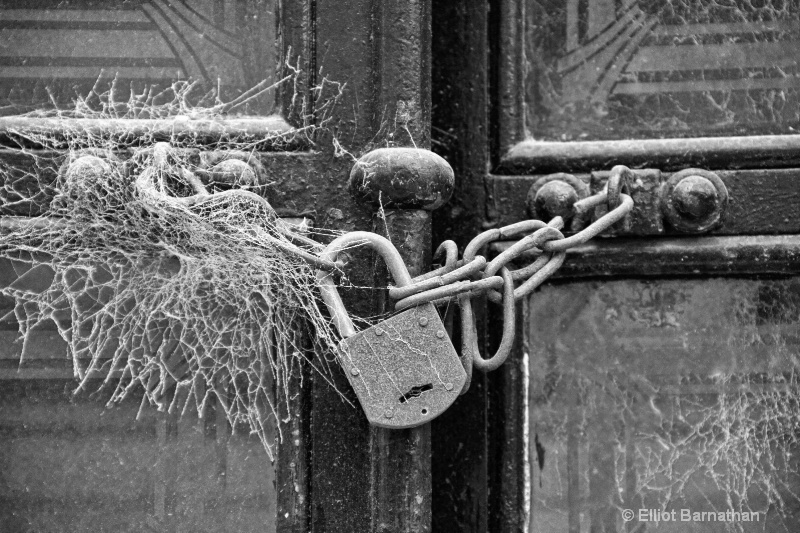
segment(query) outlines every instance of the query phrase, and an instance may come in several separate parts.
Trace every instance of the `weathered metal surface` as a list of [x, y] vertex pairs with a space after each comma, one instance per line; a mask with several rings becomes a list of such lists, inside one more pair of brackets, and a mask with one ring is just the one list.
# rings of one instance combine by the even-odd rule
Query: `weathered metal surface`
[[691, 139], [646, 139], [631, 141], [604, 141], [562, 142], [527, 140], [518, 143], [505, 153], [494, 173], [508, 175], [556, 172], [583, 172], [606, 168], [619, 163], [638, 168], [652, 167], [667, 171], [679, 170], [688, 167], [703, 167], [713, 169], [738, 169], [774, 167], [786, 167], [800, 165], [800, 135], [765, 135], [761, 136], [715, 137]]
[[[553, 277], [558, 278], [609, 276], [650, 276], [736, 274], [774, 274], [783, 275], [800, 273], [800, 236], [794, 235], [776, 236], [756, 236], [700, 237], [645, 239], [628, 239], [622, 238], [602, 239], [568, 250], [564, 264]], [[513, 246], [512, 242], [500, 242], [492, 245], [493, 251], [501, 252]], [[519, 260], [524, 263], [532, 258], [524, 253]]]
[[418, 426], [437, 417], [455, 401], [464, 383], [466, 375], [450, 339], [446, 336], [444, 325], [432, 304], [425, 304], [405, 311], [342, 341], [341, 346], [344, 355], [340, 360], [358, 397], [367, 417], [373, 425], [390, 428], [405, 428]]
[[[265, 197], [281, 216], [308, 216], [314, 218], [318, 225], [342, 224], [356, 215], [345, 209], [352, 200], [344, 183], [323, 179], [329, 162], [329, 155], [313, 152], [254, 152], [248, 156], [247, 161], [259, 178], [261, 186], [251, 189]], [[23, 151], [0, 149], [0, 169], [5, 170], [3, 185], [0, 189], [0, 213], [27, 216], [38, 216], [46, 213], [55, 191], [53, 187], [60, 168], [65, 160], [64, 154], [54, 151]], [[198, 166], [204, 166], [203, 159], [214, 160], [228, 156], [226, 152], [191, 150], [195, 154], [190, 160], [195, 161]], [[130, 156], [130, 152], [117, 153], [123, 161]], [[334, 167], [330, 172], [347, 170]]]
[[[307, 361], [293, 357], [288, 368], [281, 367], [277, 372], [287, 372], [284, 376], [278, 376], [278, 380], [286, 378], [287, 388], [284, 394], [276, 395], [279, 429], [283, 438], [278, 441], [275, 469], [277, 496], [276, 531], [282, 533], [307, 533], [310, 529], [309, 521], [310, 489], [310, 462], [309, 429], [311, 413], [310, 396], [311, 381], [310, 376], [313, 371]], [[298, 321], [295, 336], [296, 345], [311, 351], [310, 340], [305, 333], [304, 323]]]
[[[800, 202], [800, 188], [796, 185], [800, 179], [800, 170], [794, 169], [715, 170], [728, 194], [728, 204], [720, 225], [708, 232], [713, 235], [760, 234], [787, 234], [800, 233], [800, 211], [796, 207]], [[627, 220], [627, 226], [615, 226], [611, 231], [616, 235], [633, 235], [642, 236], [680, 234], [684, 232], [674, 228], [667, 223], [661, 199], [662, 192], [673, 175], [654, 169], [634, 170], [636, 178], [629, 185], [635, 208]], [[541, 176], [499, 176], [493, 175], [488, 178], [488, 186], [492, 192], [491, 201], [491, 211], [496, 217], [493, 221], [498, 227], [527, 219], [526, 193]], [[597, 171], [590, 174], [576, 174], [577, 178], [589, 184], [592, 194], [602, 190], [609, 175], [608, 171]]]
[[[315, 62], [311, 72], [347, 84], [336, 105], [336, 128], [317, 133], [316, 144], [327, 151], [327, 160], [314, 163], [323, 178], [311, 178], [305, 186], [315, 195], [320, 191], [319, 203], [325, 226], [341, 229], [374, 229], [370, 219], [375, 210], [372, 206], [360, 205], [348, 195], [347, 179], [353, 160], [336, 156], [333, 140], [357, 156], [392, 142], [396, 145], [430, 148], [430, 20], [430, 1], [407, 3], [350, 0], [312, 3], [315, 20], [313, 26]], [[312, 479], [312, 530], [321, 532], [382, 531], [430, 532], [431, 502], [430, 453], [431, 440], [429, 425], [407, 430], [371, 429], [360, 411], [343, 402], [327, 381], [315, 379], [311, 427], [314, 469]], [[428, 246], [409, 247], [410, 255], [405, 257], [407, 265], [429, 265], [430, 217], [426, 212], [425, 225], [414, 225], [414, 230], [388, 229], [393, 241], [428, 242]], [[351, 298], [347, 306], [366, 317], [385, 310], [366, 305], [382, 303], [371, 293], [360, 292], [360, 298]], [[375, 287], [374, 268], [371, 264], [347, 276], [356, 285]], [[333, 383], [354, 403], [345, 376], [337, 374]]]
[[[431, 532], [432, 494], [431, 423], [414, 428], [402, 430], [371, 427], [369, 434], [369, 448], [372, 465], [370, 476], [372, 500], [370, 514], [374, 530], [389, 532], [397, 531]], [[420, 210], [391, 210], [373, 217], [373, 230], [390, 234], [411, 275], [418, 275], [428, 269], [431, 261], [431, 212]], [[391, 310], [386, 292], [381, 290], [375, 302], [374, 312], [383, 313]], [[386, 270], [378, 269], [373, 281], [376, 286], [384, 287], [389, 284]]]
[[431, 151], [417, 148], [377, 148], [362, 156], [355, 164], [350, 174], [350, 190], [361, 202], [368, 203], [376, 207], [435, 210], [445, 204], [451, 195], [454, 187], [454, 176], [452, 168], [444, 159]]
[[[490, 11], [483, 2], [454, 2], [450, 0], [433, 0], [433, 56], [432, 125], [433, 149], [450, 163], [457, 177], [453, 196], [443, 207], [433, 212], [433, 243], [452, 239], [462, 247], [481, 231], [486, 208], [484, 178], [489, 156], [490, 51], [489, 20], [496, 12], [493, 6]], [[481, 533], [501, 530], [488, 527], [488, 480], [486, 440], [486, 375], [480, 374], [474, 377], [470, 390], [446, 412], [431, 423], [432, 443], [431, 476], [433, 480], [432, 501], [432, 531], [458, 531], [466, 533]], [[481, 306], [476, 306], [476, 314], [483, 315]], [[504, 32], [494, 32], [494, 36], [504, 36]]]
[[42, 148], [41, 144], [35, 139], [47, 139], [52, 148], [67, 148], [81, 138], [92, 139], [102, 139], [108, 143], [116, 142], [129, 146], [144, 142], [149, 143], [168, 141], [176, 143], [187, 142], [198, 145], [229, 141], [251, 143], [254, 151], [280, 151], [301, 149], [307, 147], [307, 141], [300, 136], [296, 138], [292, 134], [292, 126], [278, 114], [258, 117], [238, 117], [222, 120], [215, 118], [174, 117], [165, 119], [101, 118], [60, 118], [0, 117], [0, 146], [9, 147]]
[[[693, 511], [758, 511], [751, 524], [736, 518], [727, 522], [743, 531], [797, 530], [800, 502], [794, 489], [800, 481], [794, 440], [796, 426], [794, 410], [800, 388], [795, 375], [798, 355], [797, 320], [800, 315], [800, 284], [797, 278], [777, 280], [697, 278], [691, 279], [575, 282], [545, 287], [528, 301], [524, 326], [530, 360], [527, 392], [520, 382], [515, 394], [525, 394], [530, 405], [508, 406], [524, 411], [531, 434], [526, 453], [530, 478], [530, 532], [559, 532], [593, 530], [619, 531], [622, 509], [633, 509], [632, 527], [648, 530], [657, 524], [639, 519], [638, 509], [689, 509]], [[710, 525], [683, 521], [678, 529], [706, 530]], [[782, 506], [770, 505], [777, 496], [782, 499]], [[521, 412], [506, 411], [513, 420]]]

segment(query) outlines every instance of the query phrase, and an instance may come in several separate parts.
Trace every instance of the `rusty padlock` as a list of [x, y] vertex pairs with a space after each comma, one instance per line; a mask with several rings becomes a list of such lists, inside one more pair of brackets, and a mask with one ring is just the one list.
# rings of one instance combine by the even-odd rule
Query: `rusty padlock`
[[[428, 422], [445, 411], [459, 395], [466, 379], [466, 374], [435, 307], [429, 303], [408, 309], [368, 329], [356, 332], [337, 290], [330, 272], [318, 270], [317, 278], [323, 299], [341, 336], [339, 360], [370, 423], [377, 426], [391, 428], [409, 428]], [[398, 251], [387, 239], [371, 232], [351, 232], [333, 240], [320, 255], [333, 261], [343, 249], [363, 244], [368, 245], [382, 256], [397, 286], [404, 286], [411, 283], [411, 278]]]

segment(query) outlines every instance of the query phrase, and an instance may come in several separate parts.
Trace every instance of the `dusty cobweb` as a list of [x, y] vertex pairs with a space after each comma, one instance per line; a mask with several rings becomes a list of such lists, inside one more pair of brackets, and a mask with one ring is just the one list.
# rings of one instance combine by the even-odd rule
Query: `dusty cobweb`
[[[591, 343], [569, 338], [573, 330], [543, 333], [548, 339], [533, 347], [546, 369], [532, 369], [541, 379], [532, 393], [538, 458], [541, 487], [535, 486], [539, 516], [559, 516], [571, 490], [578, 493], [579, 506], [592, 524], [622, 524], [622, 509], [687, 510], [713, 513], [715, 524], [683, 522], [680, 531], [795, 531], [800, 507], [800, 382], [797, 322], [800, 317], [800, 286], [795, 279], [667, 281], [662, 291], [645, 282], [606, 282], [589, 286], [575, 300], [575, 309], [593, 309], [580, 315], [573, 309], [563, 315], [575, 320], [579, 332], [587, 324], [600, 324], [614, 334], [595, 334]], [[641, 522], [635, 517], [631, 530], [669, 530], [677, 524]], [[728, 511], [756, 515], [758, 520], [717, 519]], [[638, 300], [638, 289], [654, 295], [649, 305]], [[687, 361], [682, 350], [693, 353], [694, 361]], [[691, 319], [680, 315], [692, 308]]]
[[[255, 136], [245, 129], [219, 127], [242, 104], [268, 90], [297, 81], [296, 72], [275, 85], [260, 84], [232, 102], [222, 103], [213, 91], [196, 97], [197, 84], [181, 81], [165, 91], [133, 94], [124, 102], [115, 101], [114, 85], [78, 98], [69, 109], [54, 107], [28, 115], [44, 119], [45, 128], [7, 130], [7, 141], [15, 155], [0, 162], [3, 207], [5, 216], [0, 237], [0, 256], [13, 271], [15, 280], [0, 290], [12, 303], [25, 362], [26, 344], [36, 330], [52, 323], [66, 343], [80, 390], [100, 387], [111, 391], [109, 404], [144, 390], [143, 405], [179, 412], [196, 409], [201, 415], [211, 401], [222, 407], [233, 427], [249, 427], [271, 453], [280, 395], [288, 393], [287, 381], [303, 359], [322, 376], [328, 376], [338, 338], [318, 298], [314, 267], [291, 249], [314, 255], [319, 249], [310, 237], [332, 238], [334, 232], [304, 228], [306, 237], [293, 237], [265, 199], [268, 185], [256, 151], [313, 144], [314, 132], [325, 125], [340, 86], [326, 81], [311, 93], [318, 97], [312, 118], [302, 98], [296, 99], [295, 116], [306, 117], [301, 127]], [[212, 141], [192, 133], [191, 124], [200, 121], [221, 129]], [[140, 119], [132, 134], [130, 124], [118, 119]]]

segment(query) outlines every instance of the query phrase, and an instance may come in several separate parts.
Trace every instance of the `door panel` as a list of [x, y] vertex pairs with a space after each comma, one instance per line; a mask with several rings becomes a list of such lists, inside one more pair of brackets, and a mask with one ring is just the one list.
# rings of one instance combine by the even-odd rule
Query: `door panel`
[[[36, 2], [0, 2], [0, 115], [39, 113], [0, 119], [1, 232], [26, 223], [25, 217], [47, 215], [57, 181], [63, 178], [69, 146], [101, 145], [123, 161], [141, 146], [160, 141], [191, 145], [191, 156], [198, 166], [222, 155], [214, 150], [234, 138], [248, 143], [254, 169], [265, 182], [273, 172], [291, 180], [293, 171], [311, 174], [304, 143], [264, 143], [293, 129], [287, 121], [299, 119], [284, 102], [285, 88], [271, 89], [224, 115], [222, 111], [176, 125], [173, 115], [230, 101], [260, 83], [261, 89], [273, 84], [285, 58], [306, 71], [299, 58], [310, 36], [290, 29], [305, 26], [301, 2], [281, 11], [273, 1], [213, 1], [205, 2]], [[135, 392], [122, 403], [106, 406], [116, 375], [103, 387], [108, 372], [101, 368], [81, 393], [67, 346], [52, 322], [42, 324], [21, 343], [12, 301], [1, 301], [0, 398], [0, 491], [3, 531], [275, 531], [294, 527], [305, 530], [307, 507], [307, 449], [302, 436], [273, 447], [270, 457], [261, 440], [243, 425], [231, 426], [221, 406], [213, 399], [199, 415], [190, 401], [185, 412], [161, 413]], [[288, 379], [291, 399], [277, 406], [285, 422], [279, 429], [276, 416], [264, 421], [264, 441], [277, 442], [280, 431], [296, 436], [305, 416], [300, 411], [307, 385], [300, 385], [302, 370], [297, 366], [296, 383]], [[27, 274], [30, 261], [0, 261], [0, 285], [18, 284], [23, 291], [43, 281]], [[287, 197], [281, 215], [298, 213], [304, 200], [287, 188], [262, 194]], [[291, 90], [303, 91], [303, 73]], [[113, 345], [114, 329], [105, 329], [109, 344]], [[278, 22], [283, 26], [282, 39], [277, 39]]]
[[[637, 513], [627, 527], [658, 531], [796, 531], [800, 517], [798, 441], [798, 419], [800, 342], [797, 326], [800, 315], [800, 283], [795, 279], [762, 280], [709, 278], [689, 280], [629, 280], [568, 283], [547, 287], [527, 301], [526, 338], [530, 348], [530, 381], [531, 477], [533, 494], [531, 531], [625, 531], [622, 510], [630, 509]], [[718, 521], [718, 515], [694, 520], [683, 511], [712, 513], [735, 511], [741, 514]], [[659, 521], [655, 510], [674, 511], [677, 518]]]
[[[403, 146], [422, 149], [430, 146], [430, 2], [398, 3], [379, 0], [249, 2], [213, 0], [205, 2], [58, 3], [64, 12], [43, 14], [14, 3], [2, 3], [2, 9], [19, 9], [0, 23], [6, 44], [19, 35], [59, 27], [51, 42], [24, 49], [10, 47], [8, 63], [34, 69], [45, 78], [8, 81], [14, 112], [41, 105], [42, 86], [51, 86], [58, 106], [92, 87], [93, 78], [83, 69], [107, 67], [120, 72], [120, 96], [128, 95], [129, 80], [135, 95], [143, 95], [142, 82], [161, 89], [175, 78], [185, 78], [195, 62], [205, 67], [202, 90], [188, 102], [207, 105], [208, 79], [216, 88], [216, 72], [231, 74], [235, 82], [221, 81], [224, 101], [251, 87], [240, 83], [239, 69], [256, 83], [289, 77], [289, 81], [252, 105], [223, 110], [210, 121], [183, 113], [180, 120], [157, 121], [154, 116], [84, 116], [79, 113], [51, 121], [35, 116], [0, 118], [1, 227], [28, 223], [18, 218], [46, 214], [55, 181], [65, 159], [63, 139], [80, 139], [89, 132], [120, 143], [113, 154], [124, 161], [143, 145], [158, 141], [186, 141], [189, 156], [202, 169], [209, 159], [224, 157], [231, 137], [246, 144], [248, 163], [263, 170], [263, 194], [281, 217], [308, 217], [323, 229], [384, 231], [399, 240], [408, 267], [416, 273], [430, 265], [430, 212], [403, 208], [373, 221], [377, 207], [357, 202], [346, 186], [355, 159], [376, 147]], [[240, 453], [259, 464], [238, 463], [262, 484], [255, 488], [248, 477], [241, 490], [257, 497], [247, 501], [227, 492], [232, 512], [244, 516], [237, 525], [222, 521], [203, 501], [201, 482], [186, 479], [183, 468], [196, 469], [201, 480], [206, 463], [165, 470], [168, 487], [179, 487], [175, 514], [190, 508], [190, 522], [174, 521], [175, 529], [197, 527], [199, 516], [208, 517], [208, 530], [247, 529], [257, 515], [249, 514], [256, 506], [269, 513], [278, 531], [313, 531], [430, 530], [431, 510], [430, 426], [397, 432], [369, 427], [345, 378], [329, 353], [313, 354], [307, 328], [297, 325], [297, 346], [308, 347], [308, 359], [333, 370], [321, 376], [304, 364], [292, 369], [286, 392], [277, 399], [280, 438], [274, 465], [246, 439], [234, 448], [229, 437], [227, 477], [235, 475], [234, 454]], [[42, 359], [20, 364], [18, 346], [9, 346], [3, 370], [4, 383], [34, 383], [47, 377], [69, 389], [73, 381], [61, 381], [72, 371], [68, 364], [46, 366], [65, 354], [53, 340], [55, 332], [42, 330], [28, 348]], [[147, 41], [132, 39], [129, 49], [112, 44], [99, 59], [81, 55], [89, 47], [84, 39], [96, 32], [146, 32]], [[379, 291], [352, 291], [347, 308], [360, 316], [374, 316], [387, 310]], [[372, 287], [381, 276], [375, 262], [365, 257], [349, 270], [348, 279], [357, 287]], [[194, 451], [209, 440], [194, 425], [177, 425], [164, 430]], [[160, 511], [152, 498], [132, 504], [156, 517]], [[24, 395], [9, 399], [10, 405], [31, 411]], [[56, 143], [39, 143], [31, 133], [46, 131]], [[181, 41], [171, 56], [162, 45], [173, 37]], [[102, 463], [93, 473], [104, 476], [114, 463]], [[55, 441], [61, 438], [56, 427], [41, 439]], [[58, 76], [69, 72], [81, 74], [76, 81]], [[154, 467], [137, 476], [155, 475], [162, 469]], [[275, 46], [259, 49], [261, 37]], [[175, 31], [160, 29], [159, 23], [171, 23]], [[225, 39], [227, 53], [216, 48]], [[16, 325], [6, 324], [9, 338]], [[121, 28], [115, 15], [129, 24]], [[200, 422], [204, 433], [211, 422]], [[230, 32], [230, 20], [240, 22]]]
[[[798, 192], [797, 173], [798, 79], [795, 73], [800, 14], [797, 2], [670, 2], [583, 0], [500, 0], [494, 4], [496, 133], [491, 170], [485, 174], [487, 225], [495, 228], [536, 216], [536, 184], [546, 180], [580, 180], [594, 193], [602, 192], [612, 166], [628, 165], [636, 175], [629, 189], [635, 203], [632, 214], [601, 237], [571, 250], [553, 282], [529, 296], [517, 325], [517, 338], [524, 338], [498, 376], [490, 378], [489, 409], [501, 421], [489, 423], [489, 447], [497, 488], [489, 523], [499, 530], [559, 531], [794, 531], [800, 514], [797, 435], [798, 289]], [[695, 230], [670, 213], [676, 175], [687, 168], [714, 173], [726, 187], [728, 206], [716, 225]], [[757, 511], [756, 520], [680, 517], [682, 508], [694, 512]], [[489, 306], [486, 334], [489, 352], [501, 327]], [[678, 519], [667, 521], [647, 512], [675, 509]], [[490, 256], [509, 248], [511, 242], [493, 244]], [[635, 511], [632, 522], [622, 519], [625, 508]], [[581, 228], [567, 221], [567, 234]], [[535, 253], [518, 261], [527, 265]], [[603, 205], [591, 217], [607, 212]]]

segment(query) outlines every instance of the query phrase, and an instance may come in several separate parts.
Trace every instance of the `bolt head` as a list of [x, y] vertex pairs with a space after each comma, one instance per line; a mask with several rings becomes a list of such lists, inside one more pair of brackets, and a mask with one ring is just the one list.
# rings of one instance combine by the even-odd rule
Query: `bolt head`
[[213, 183], [219, 184], [228, 187], [247, 185], [257, 185], [258, 180], [253, 168], [244, 161], [237, 159], [226, 159], [216, 164], [210, 169], [211, 179]]
[[351, 368], [350, 373], [354, 376], [358, 376], [360, 372], [357, 368]]
[[718, 202], [718, 193], [716, 188], [711, 181], [702, 176], [692, 175], [684, 178], [675, 186], [672, 195], [672, 199], [676, 210], [683, 216], [692, 220], [699, 220], [711, 214], [716, 209]]
[[451, 383], [445, 383], [445, 389], [448, 391], [452, 391], [453, 389], [453, 384]]
[[385, 418], [389, 418], [389, 419], [393, 417], [393, 410], [391, 409], [387, 409], [384, 414]]
[[560, 216], [565, 219], [571, 218], [574, 213], [574, 204], [579, 198], [577, 192], [572, 185], [560, 180], [555, 180], [545, 183], [537, 192], [534, 201], [534, 209], [537, 214], [548, 220], [556, 216]]
[[428, 318], [426, 317], [421, 317], [418, 322], [421, 327], [424, 327], [428, 325]]
[[377, 336], [381, 336], [384, 333], [382, 329], [376, 329], [375, 331], [375, 335]]
[[442, 339], [445, 337], [445, 332], [440, 330], [436, 332], [436, 334], [437, 338]]

